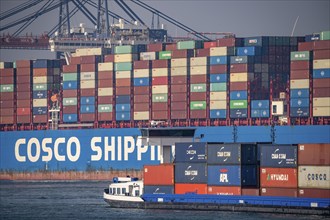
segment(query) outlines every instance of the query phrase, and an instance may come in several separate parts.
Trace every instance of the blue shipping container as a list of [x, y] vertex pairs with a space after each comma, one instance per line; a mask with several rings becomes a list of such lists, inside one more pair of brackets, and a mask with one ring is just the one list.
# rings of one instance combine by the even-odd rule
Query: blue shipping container
[[48, 107], [33, 107], [33, 115], [44, 115], [48, 113]]
[[246, 100], [247, 98], [247, 91], [243, 90], [239, 90], [241, 91], [231, 91], [230, 94], [230, 100], [243, 100], [241, 99]]
[[175, 146], [175, 162], [191, 162], [189, 163], [196, 162], [206, 162], [206, 150], [207, 144], [202, 142], [188, 142], [186, 143], [176, 143]]
[[226, 118], [226, 109], [213, 109], [211, 110], [210, 111], [210, 118], [224, 118], [222, 119]]
[[330, 69], [328, 68], [326, 69], [314, 69], [313, 72], [313, 78], [317, 79], [320, 78], [330, 78]]
[[253, 56], [231, 56], [230, 59], [230, 63], [233, 64], [248, 63], [253, 63], [254, 59]]
[[119, 121], [126, 121], [131, 119], [130, 112], [117, 112], [116, 115], [116, 120]]
[[77, 114], [63, 114], [63, 122], [77, 122]]
[[310, 92], [309, 94], [309, 89], [291, 89], [290, 92], [290, 97], [293, 98], [309, 98]]
[[310, 113], [309, 111], [309, 107], [295, 108], [297, 107], [291, 107], [290, 110], [290, 116], [293, 117], [308, 117]]
[[314, 33], [316, 34], [306, 35], [305, 36], [305, 41], [307, 42], [316, 41], [320, 40], [320, 34], [318, 33]]
[[269, 102], [270, 104], [269, 100], [251, 100], [251, 108], [254, 109], [269, 109]]
[[307, 98], [300, 98], [296, 99], [291, 99], [290, 102], [290, 106], [296, 108], [309, 107], [309, 99]]
[[207, 163], [209, 164], [226, 165], [230, 164], [232, 165], [236, 165], [241, 164], [241, 145], [239, 144], [208, 144], [207, 147]]
[[270, 114], [270, 113], [269, 109], [251, 109], [251, 117], [254, 118], [268, 118]]
[[134, 86], [149, 86], [149, 77], [145, 77], [143, 78], [134, 78]]
[[53, 60], [41, 59], [36, 59], [38, 60], [34, 60], [33, 63], [33, 68], [53, 68]]
[[207, 175], [206, 170], [207, 168], [206, 163], [176, 163], [175, 166], [175, 183], [207, 183]]
[[95, 111], [95, 105], [81, 105], [80, 108], [80, 113], [84, 114], [89, 113], [94, 113]]
[[78, 85], [77, 81], [64, 81], [63, 84], [63, 90], [70, 90], [77, 89]]
[[297, 167], [297, 146], [287, 145], [261, 145], [260, 148], [261, 153], [260, 156], [260, 165], [263, 167], [271, 167], [288, 168], [292, 168]]
[[236, 52], [237, 56], [252, 56], [259, 55], [261, 54], [261, 50], [260, 47], [248, 46], [246, 47], [238, 47], [236, 48]]
[[117, 112], [126, 112], [130, 111], [131, 105], [129, 104], [117, 104], [115, 107]]
[[95, 97], [93, 96], [82, 96], [80, 99], [81, 105], [95, 105]]
[[230, 109], [230, 118], [246, 118], [247, 116], [247, 109]]
[[244, 46], [267, 46], [269, 42], [269, 37], [248, 37], [244, 38]]
[[242, 165], [241, 168], [241, 184], [243, 188], [243, 186], [254, 187], [258, 187], [259, 185], [259, 170], [257, 165]]
[[47, 95], [48, 91], [46, 90], [44, 91], [33, 91], [33, 99], [43, 99], [47, 98]]
[[158, 185], [156, 186], [144, 185], [144, 193], [142, 194], [174, 194], [174, 187], [173, 185], [167, 186], [169, 185], [164, 186], [166, 185]]
[[257, 164], [258, 160], [257, 155], [257, 145], [253, 144], [241, 144], [241, 164], [247, 165], [247, 164], [251, 165], [252, 163], [253, 165]]
[[210, 74], [210, 83], [216, 83], [227, 82], [227, 74]]
[[118, 95], [120, 96], [116, 96], [116, 104], [125, 104], [130, 103], [130, 95]]
[[241, 166], [239, 165], [213, 165], [209, 165], [207, 170], [208, 174], [207, 183], [208, 185], [221, 186], [241, 186]]
[[226, 63], [228, 63], [228, 57], [226, 56], [210, 56], [210, 65], [228, 64]]

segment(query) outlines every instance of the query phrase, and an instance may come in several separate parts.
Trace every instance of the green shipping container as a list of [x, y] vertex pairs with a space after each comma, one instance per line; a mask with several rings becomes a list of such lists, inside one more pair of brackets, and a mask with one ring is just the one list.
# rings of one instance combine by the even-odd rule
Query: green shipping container
[[193, 101], [191, 102], [190, 103], [190, 109], [193, 110], [205, 110], [206, 108], [206, 101]]
[[112, 104], [101, 104], [103, 105], [98, 105], [98, 111], [99, 113], [108, 112], [112, 112], [113, 108]]
[[167, 102], [168, 100], [168, 94], [164, 93], [165, 94], [153, 94], [152, 97], [152, 102]]
[[159, 54], [159, 59], [171, 59], [172, 55], [172, 52], [170, 51], [160, 51]]
[[123, 62], [121, 63], [115, 63], [115, 71], [131, 71], [132, 69], [132, 63], [130, 62]]
[[189, 41], [183, 41], [177, 42], [177, 49], [181, 50], [182, 49], [195, 49], [202, 48], [202, 41], [196, 41], [193, 40]]
[[14, 85], [12, 84], [4, 84], [6, 85], [1, 85], [0, 90], [0, 92], [14, 92]]
[[291, 52], [291, 61], [309, 60], [310, 60], [310, 51], [300, 51], [296, 52]]
[[227, 86], [226, 83], [210, 83], [210, 91], [213, 92], [225, 91], [227, 90]]
[[330, 40], [330, 31], [324, 31], [320, 33], [320, 40]]
[[206, 92], [206, 84], [191, 84], [190, 87], [190, 91], [193, 92]]
[[230, 108], [233, 109], [246, 109], [247, 107], [247, 100], [233, 100], [231, 101], [230, 102]]
[[77, 98], [63, 98], [63, 104], [64, 106], [77, 105]]
[[63, 81], [77, 81], [77, 73], [66, 73], [64, 74], [63, 75]]
[[33, 84], [33, 91], [39, 91], [48, 90], [48, 88], [47, 84]]
[[133, 50], [137, 47], [133, 47], [133, 45], [125, 45], [123, 46], [115, 46], [115, 50], [114, 53], [117, 54], [131, 54], [137, 52]]

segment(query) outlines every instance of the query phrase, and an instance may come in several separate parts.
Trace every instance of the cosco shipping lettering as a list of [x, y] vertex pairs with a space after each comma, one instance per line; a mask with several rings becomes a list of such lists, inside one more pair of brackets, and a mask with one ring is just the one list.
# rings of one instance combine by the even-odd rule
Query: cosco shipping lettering
[[[330, 31], [321, 31], [318, 38], [312, 38], [308, 35], [300, 37], [271, 36], [249, 37], [242, 38], [229, 36], [210, 41], [190, 40], [132, 45], [113, 45], [112, 49], [92, 48], [78, 48], [70, 58], [53, 60], [39, 59], [0, 63], [0, 180], [104, 180], [115, 181], [104, 191], [104, 200], [114, 207], [220, 210], [329, 215], [330, 195]], [[143, 180], [115, 177], [133, 176]]]

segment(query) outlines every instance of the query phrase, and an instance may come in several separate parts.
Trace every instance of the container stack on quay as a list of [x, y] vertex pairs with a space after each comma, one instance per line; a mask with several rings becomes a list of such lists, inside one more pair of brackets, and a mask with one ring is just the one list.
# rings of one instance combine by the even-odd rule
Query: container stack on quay
[[0, 68], [0, 114], [1, 118], [0, 120], [0, 124], [12, 124], [16, 123], [15, 115], [16, 109], [15, 95], [16, 79], [16, 70], [17, 69], [13, 68], [13, 63], [7, 62], [2, 62]]

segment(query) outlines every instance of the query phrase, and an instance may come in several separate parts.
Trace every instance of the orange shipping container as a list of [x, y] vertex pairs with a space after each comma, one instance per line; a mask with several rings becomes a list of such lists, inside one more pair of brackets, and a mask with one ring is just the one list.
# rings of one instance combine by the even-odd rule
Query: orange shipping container
[[260, 191], [259, 188], [242, 188], [241, 190], [241, 194], [244, 195], [254, 196], [258, 196], [260, 195]]
[[144, 180], [144, 185], [173, 185], [174, 183], [174, 165], [172, 164], [162, 164], [160, 165], [145, 165], [144, 168], [144, 177], [143, 182]]
[[207, 184], [181, 184], [177, 183], [176, 185], [175, 183], [175, 194], [185, 194], [190, 193], [203, 194], [207, 194]]
[[295, 168], [260, 168], [260, 181], [261, 187], [271, 187], [290, 188], [297, 188], [298, 184], [297, 169]]
[[325, 198], [330, 199], [330, 190], [328, 189], [300, 189], [302, 188], [298, 189], [298, 197], [309, 198]]
[[298, 196], [298, 192], [297, 188], [261, 188], [260, 193], [261, 196], [279, 196], [292, 197], [296, 197]]
[[221, 186], [208, 186], [208, 194], [221, 195], [241, 195], [241, 187], [237, 186], [231, 186], [227, 187]]
[[298, 165], [325, 165], [329, 166], [330, 164], [330, 144], [301, 144], [299, 145], [298, 146]]

